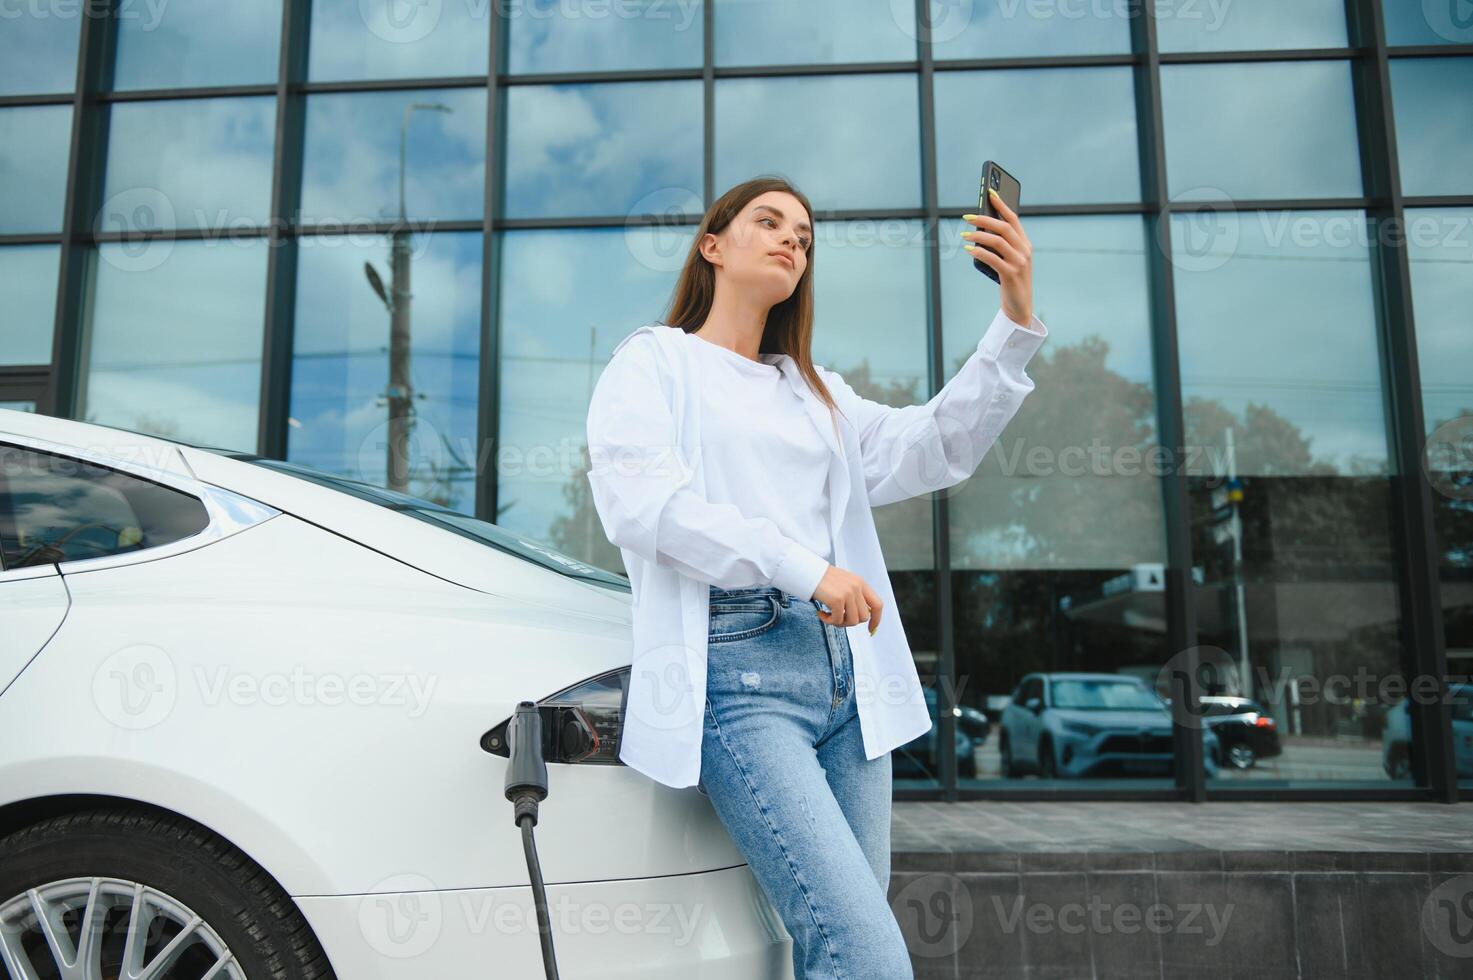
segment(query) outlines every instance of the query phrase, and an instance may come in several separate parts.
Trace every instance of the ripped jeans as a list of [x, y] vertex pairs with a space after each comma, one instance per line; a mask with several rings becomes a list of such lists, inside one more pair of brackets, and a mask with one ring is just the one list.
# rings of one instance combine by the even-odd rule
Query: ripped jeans
[[699, 790], [707, 796], [793, 940], [793, 967], [796, 980], [909, 980], [914, 977], [906, 943], [888, 900], [892, 775], [890, 754], [866, 760], [857, 711], [852, 655], [845, 630], [820, 621], [816, 613], [829, 607], [817, 599], [803, 600], [770, 585], [725, 590], [710, 585], [707, 685]]

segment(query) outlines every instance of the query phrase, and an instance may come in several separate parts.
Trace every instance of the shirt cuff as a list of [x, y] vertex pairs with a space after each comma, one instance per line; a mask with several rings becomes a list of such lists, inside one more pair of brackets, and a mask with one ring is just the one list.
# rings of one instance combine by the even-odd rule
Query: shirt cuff
[[1029, 324], [1025, 326], [1011, 319], [1000, 308], [977, 346], [982, 352], [1000, 360], [1012, 360], [1021, 366], [1029, 361], [1048, 336], [1047, 328], [1036, 315], [1031, 315]]
[[770, 584], [805, 601], [812, 599], [816, 589], [829, 568], [829, 562], [796, 542], [789, 542]]

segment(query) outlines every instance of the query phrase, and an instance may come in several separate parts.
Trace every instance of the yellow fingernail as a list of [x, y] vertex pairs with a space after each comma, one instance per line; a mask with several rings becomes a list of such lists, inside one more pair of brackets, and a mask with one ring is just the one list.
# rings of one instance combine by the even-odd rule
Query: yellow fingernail
[[960, 237], [965, 238], [970, 234], [970, 232], [962, 231], [964, 232], [960, 232]]
[[962, 216], [963, 220], [973, 220], [979, 216], [975, 214], [965, 214]]
[[876, 628], [872, 628], [869, 632], [871, 636], [875, 635], [877, 631], [877, 626]]
[[996, 190], [996, 189], [988, 187], [988, 192], [994, 197], [1000, 199], [1000, 196]]

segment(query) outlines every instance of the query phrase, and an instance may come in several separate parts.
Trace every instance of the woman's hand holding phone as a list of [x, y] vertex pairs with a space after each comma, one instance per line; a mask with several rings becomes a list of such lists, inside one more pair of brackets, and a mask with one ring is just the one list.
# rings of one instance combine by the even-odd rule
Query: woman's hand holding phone
[[960, 234], [971, 243], [985, 244], [989, 248], [982, 248], [970, 243], [964, 248], [970, 256], [987, 264], [997, 273], [1001, 292], [1000, 306], [1008, 317], [1020, 325], [1029, 326], [1032, 317], [1031, 246], [1016, 212], [1005, 203], [997, 192], [989, 187], [988, 191], [992, 205], [1001, 217], [972, 214], [964, 215], [963, 219], [975, 226], [975, 230], [964, 231]]
[[814, 597], [829, 607], [830, 612], [818, 611], [819, 618], [827, 624], [837, 626], [852, 626], [868, 620], [870, 632], [872, 636], [879, 625], [883, 602], [861, 576], [831, 564], [815, 590]]

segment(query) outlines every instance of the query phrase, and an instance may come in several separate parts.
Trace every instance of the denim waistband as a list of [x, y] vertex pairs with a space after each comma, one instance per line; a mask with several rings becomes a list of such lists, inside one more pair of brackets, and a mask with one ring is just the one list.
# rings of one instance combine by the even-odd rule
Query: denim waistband
[[784, 608], [794, 602], [802, 602], [803, 600], [772, 585], [740, 587], [725, 589], [710, 584], [707, 595], [712, 598], [721, 597], [762, 596], [769, 595], [779, 599]]

